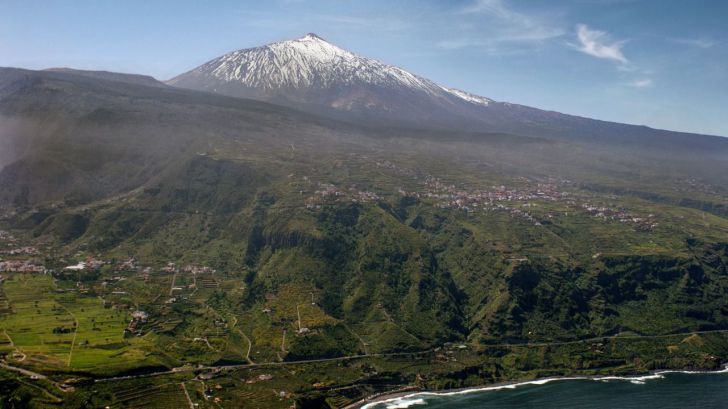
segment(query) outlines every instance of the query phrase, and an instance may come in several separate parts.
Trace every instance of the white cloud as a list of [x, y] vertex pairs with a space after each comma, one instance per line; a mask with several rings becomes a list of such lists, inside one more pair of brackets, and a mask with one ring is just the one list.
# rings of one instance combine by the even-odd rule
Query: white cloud
[[[244, 18], [243, 24], [250, 27], [270, 29], [279, 29], [283, 26], [290, 28], [300, 27], [299, 32], [307, 32], [316, 27], [332, 27], [350, 30], [354, 29], [393, 32], [402, 31], [411, 28], [411, 23], [395, 16], [387, 16], [369, 17], [338, 14], [311, 13], [305, 12], [292, 16], [273, 12], [262, 12], [241, 10], [237, 13]], [[302, 2], [305, 0], [293, 0], [297, 2]]]
[[411, 23], [403, 19], [393, 16], [365, 17], [356, 17], [336, 15], [321, 15], [320, 18], [323, 21], [340, 24], [345, 27], [356, 26], [362, 28], [396, 32], [410, 29], [412, 25]]
[[691, 39], [687, 38], [677, 38], [672, 40], [677, 43], [687, 45], [698, 48], [706, 49], [711, 48], [716, 45], [716, 42], [712, 40], [704, 38]]
[[642, 79], [633, 81], [628, 84], [630, 86], [636, 88], [647, 88], [652, 86], [653, 85], [653, 81], [651, 79], [647, 78], [648, 79]]
[[609, 36], [606, 32], [590, 29], [586, 24], [579, 24], [576, 28], [576, 33], [579, 43], [576, 47], [579, 51], [597, 58], [615, 61], [625, 65], [629, 63], [628, 59], [624, 55], [622, 51], [623, 41], [610, 42]]
[[528, 17], [521, 13], [516, 12], [506, 6], [502, 0], [475, 0], [471, 5], [467, 6], [461, 10], [461, 14], [481, 13], [495, 15], [506, 20], [528, 20]]
[[550, 23], [549, 19], [544, 16], [530, 15], [512, 9], [502, 0], [477, 0], [456, 13], [471, 16], [476, 24], [461, 25], [461, 36], [440, 41], [436, 46], [446, 49], [455, 49], [475, 46], [493, 50], [497, 48], [499, 44], [511, 43], [528, 44], [535, 44], [564, 35], [564, 30]]

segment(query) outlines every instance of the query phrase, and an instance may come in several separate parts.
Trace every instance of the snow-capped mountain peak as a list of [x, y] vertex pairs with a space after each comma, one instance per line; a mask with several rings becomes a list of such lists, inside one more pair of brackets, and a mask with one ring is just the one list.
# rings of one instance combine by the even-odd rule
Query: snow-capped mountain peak
[[349, 86], [371, 86], [392, 89], [400, 88], [409, 92], [424, 93], [437, 98], [456, 98], [464, 102], [486, 106], [491, 100], [454, 89], [441, 86], [431, 81], [413, 74], [403, 69], [372, 59], [360, 56], [330, 43], [314, 33], [309, 33], [300, 38], [273, 43], [264, 46], [233, 51], [209, 62], [191, 71], [171, 80], [170, 84], [183, 86], [190, 81], [214, 83], [215, 87], [205, 86], [219, 92], [224, 84], [231, 84], [236, 87], [264, 90], [269, 93], [278, 90], [303, 89], [311, 88], [322, 89]]
[[[375, 60], [359, 56], [330, 43], [312, 32], [301, 38], [273, 43], [265, 46], [234, 51], [213, 60], [195, 69], [190, 73], [221, 81], [234, 83], [251, 88], [259, 88], [271, 90], [287, 88], [326, 87], [337, 85], [364, 83], [375, 85], [399, 85], [432, 92], [438, 88], [434, 83], [416, 76], [396, 67], [390, 66]], [[178, 81], [179, 77], [172, 80], [173, 84]]]
[[309, 33], [300, 38], [229, 52], [169, 81], [170, 85], [277, 103], [321, 114], [333, 114], [337, 117], [352, 117], [358, 120], [374, 117], [385, 118], [395, 123], [404, 119], [418, 124], [435, 121], [446, 122], [467, 117], [479, 116], [481, 111], [492, 106], [494, 101], [487, 98], [444, 86], [395, 66], [356, 54], [329, 42], [314, 33]]

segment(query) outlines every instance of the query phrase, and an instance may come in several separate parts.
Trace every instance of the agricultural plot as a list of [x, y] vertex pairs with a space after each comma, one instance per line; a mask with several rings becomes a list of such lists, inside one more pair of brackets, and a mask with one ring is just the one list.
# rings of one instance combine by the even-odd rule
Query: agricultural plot
[[146, 325], [142, 327], [142, 332], [154, 332], [159, 334], [168, 333], [173, 333], [177, 326], [181, 324], [184, 321], [181, 319], [161, 319], [155, 318], [148, 321]]
[[114, 392], [115, 403], [109, 407], [116, 408], [138, 408], [173, 409], [188, 408], [189, 404], [180, 383], [166, 383], [168, 384], [154, 385], [147, 387], [142, 387], [139, 385], [130, 385], [119, 389]]
[[350, 330], [359, 341], [362, 352], [374, 353], [391, 352], [391, 351], [404, 350], [422, 347], [422, 342], [416, 337], [394, 322], [381, 315], [381, 317], [375, 314], [370, 320], [366, 321], [366, 325], [361, 325], [351, 326]]
[[309, 287], [291, 284], [284, 284], [276, 294], [270, 294], [264, 304], [260, 305], [238, 325], [247, 333], [252, 334], [253, 352], [258, 359], [280, 359], [297, 339], [315, 333], [322, 328], [335, 325], [339, 322], [324, 312], [318, 304], [318, 291]]
[[71, 292], [57, 293], [52, 278], [44, 275], [17, 274], [10, 277], [4, 284], [7, 296], [13, 306], [14, 313], [0, 317], [0, 327], [7, 335], [27, 363], [67, 370], [86, 370], [100, 372], [108, 370], [120, 370], [139, 365], [146, 360], [145, 347], [148, 341], [138, 339], [124, 340], [124, 330], [129, 320], [127, 312], [104, 307], [102, 301], [94, 297], [80, 296]]
[[144, 347], [147, 343], [146, 339], [134, 338], [124, 339], [124, 330], [129, 321], [127, 311], [118, 311], [111, 308], [104, 308], [101, 302], [97, 299], [93, 298], [66, 296], [63, 302], [67, 309], [75, 318], [78, 323], [78, 328], [69, 363], [72, 369], [82, 369], [86, 370], [124, 366], [131, 362], [139, 362], [145, 359]]
[[11, 353], [15, 350], [15, 348], [10, 337], [4, 332], [3, 332], [1, 333], [0, 334], [0, 354], [4, 354]]
[[0, 281], [0, 316], [11, 313], [12, 311], [9, 301], [3, 290], [2, 281]]
[[47, 276], [24, 274], [16, 274], [8, 277], [4, 284], [5, 293], [13, 306], [14, 313], [3, 316], [0, 320], [0, 326], [12, 341], [17, 349], [28, 356], [28, 360], [32, 363], [58, 368], [66, 368], [76, 328], [76, 323], [72, 315], [60, 304], [54, 298], [54, 286], [51, 278]]
[[311, 287], [291, 284], [283, 284], [279, 289], [278, 293], [271, 297], [266, 303], [266, 307], [274, 321], [285, 321], [292, 322], [294, 326], [291, 330], [299, 330], [299, 327], [313, 329], [322, 326], [337, 323], [336, 319], [326, 314], [319, 306], [317, 302], [318, 290]]
[[219, 283], [213, 278], [208, 276], [206, 277], [202, 277], [197, 279], [199, 287], [207, 289], [215, 289], [219, 288]]
[[306, 384], [297, 379], [287, 371], [266, 369], [262, 371], [240, 371], [231, 376], [224, 376], [211, 379], [207, 385], [210, 398], [219, 399], [221, 407], [254, 408], [290, 408], [293, 403], [291, 393], [293, 389], [306, 387]]

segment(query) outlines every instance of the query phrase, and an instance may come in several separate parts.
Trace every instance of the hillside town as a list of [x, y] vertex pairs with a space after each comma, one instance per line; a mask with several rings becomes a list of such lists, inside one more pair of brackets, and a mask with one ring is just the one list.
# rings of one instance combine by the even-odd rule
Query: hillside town
[[[522, 178], [517, 186], [493, 185], [488, 189], [470, 189], [446, 182], [437, 177], [427, 176], [422, 183], [422, 189], [408, 190], [399, 187], [395, 193], [401, 197], [412, 197], [439, 208], [459, 210], [471, 213], [478, 212], [501, 211], [506, 212], [512, 217], [521, 219], [535, 226], [541, 226], [545, 220], [550, 220], [559, 215], [564, 216], [571, 214], [582, 213], [599, 220], [631, 225], [637, 230], [648, 231], [658, 226], [653, 214], [642, 215], [621, 205], [596, 202], [592, 196], [563, 189], [560, 185], [568, 186], [569, 180], [557, 181], [553, 180], [538, 181]], [[381, 194], [358, 188], [355, 184], [343, 189], [332, 183], [318, 182], [312, 195], [304, 199], [305, 207], [310, 210], [320, 210], [324, 205], [339, 203], [374, 203], [386, 199]], [[553, 210], [542, 211], [536, 216], [533, 210], [548, 202], [562, 204], [571, 210], [558, 212]], [[389, 161], [377, 162], [378, 167], [400, 170], [396, 165]], [[311, 183], [309, 177], [304, 177], [304, 182]]]
[[380, 196], [374, 192], [358, 189], [355, 185], [345, 189], [337, 187], [333, 184], [319, 182], [313, 195], [305, 199], [305, 205], [307, 209], [321, 209], [322, 205], [329, 203], [336, 202], [367, 203], [376, 202], [380, 200]]

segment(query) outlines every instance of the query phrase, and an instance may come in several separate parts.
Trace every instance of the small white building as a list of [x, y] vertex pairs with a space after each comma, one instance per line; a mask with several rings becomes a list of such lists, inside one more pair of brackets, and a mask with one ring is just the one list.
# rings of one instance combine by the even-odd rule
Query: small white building
[[86, 263], [82, 261], [75, 265], [68, 266], [63, 269], [65, 270], [76, 271], [80, 271], [85, 269], [86, 267]]

